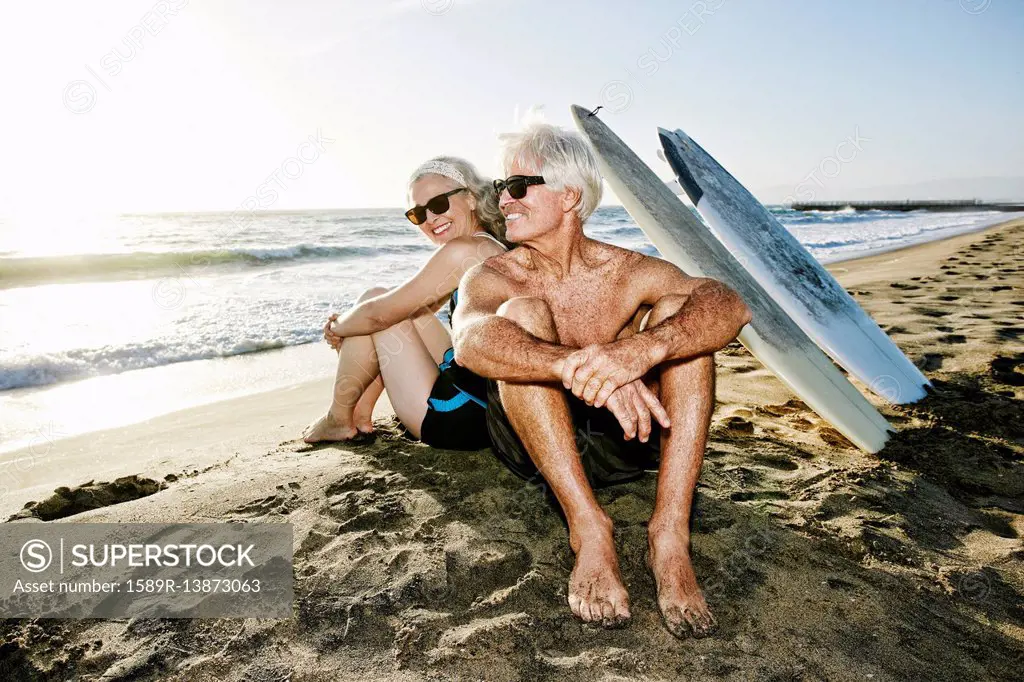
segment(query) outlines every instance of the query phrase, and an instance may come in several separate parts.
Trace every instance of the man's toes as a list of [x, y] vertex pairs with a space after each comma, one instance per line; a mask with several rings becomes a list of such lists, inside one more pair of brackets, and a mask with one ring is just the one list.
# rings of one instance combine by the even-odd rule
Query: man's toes
[[600, 611], [600, 619], [602, 626], [610, 627], [615, 625], [615, 607], [609, 600], [601, 600], [596, 608]]
[[582, 619], [583, 618], [582, 609], [582, 601], [579, 596], [574, 593], [570, 593], [568, 599], [569, 605], [572, 612], [575, 616]]
[[630, 619], [628, 612], [624, 613], [622, 611], [612, 608], [607, 616], [602, 621], [602, 625], [606, 628], [612, 629], [624, 627], [629, 623]]
[[717, 631], [718, 625], [716, 620], [709, 610], [705, 610], [695, 619], [694, 636], [697, 638], [707, 637]]
[[600, 603], [596, 601], [587, 600], [583, 605], [584, 620], [591, 623], [600, 621], [602, 617]]
[[713, 634], [717, 631], [717, 626], [710, 623], [705, 623], [695, 628], [693, 634], [694, 638], [698, 639], [707, 637]]
[[663, 619], [668, 630], [676, 637], [682, 639], [688, 638], [692, 632], [689, 623], [678, 608], [674, 608], [662, 612]]

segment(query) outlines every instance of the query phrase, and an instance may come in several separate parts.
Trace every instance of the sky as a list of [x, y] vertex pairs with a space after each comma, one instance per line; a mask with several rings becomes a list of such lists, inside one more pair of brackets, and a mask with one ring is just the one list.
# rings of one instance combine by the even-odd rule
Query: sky
[[602, 119], [665, 179], [671, 172], [656, 156], [658, 126], [684, 129], [766, 203], [811, 190], [816, 198], [849, 198], [888, 187], [966, 178], [1024, 177], [1024, 3], [1013, 0], [926, 0], [837, 2], [720, 0], [668, 2], [437, 0], [206, 0], [112, 0], [86, 4], [68, 0], [7, 6], [0, 31], [4, 92], [0, 127], [0, 214], [230, 210], [249, 205], [268, 210], [401, 206], [410, 172], [433, 154], [463, 155], [490, 176], [499, 175], [497, 133], [515, 128], [518, 112], [541, 105], [549, 121], [572, 127], [569, 105], [603, 106]]

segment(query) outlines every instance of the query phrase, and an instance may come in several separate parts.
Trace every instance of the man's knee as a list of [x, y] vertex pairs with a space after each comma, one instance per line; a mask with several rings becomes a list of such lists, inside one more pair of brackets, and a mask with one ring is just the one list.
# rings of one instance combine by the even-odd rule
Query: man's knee
[[544, 300], [534, 297], [517, 297], [507, 301], [498, 308], [497, 314], [516, 323], [529, 333], [543, 340], [554, 343], [558, 341], [558, 337], [553, 316], [549, 307]]
[[688, 298], [687, 296], [676, 294], [667, 294], [656, 302], [649, 312], [644, 328], [648, 328], [661, 323], [679, 312], [685, 304]]
[[367, 300], [381, 295], [388, 292], [390, 290], [385, 287], [371, 287], [363, 292], [357, 299], [355, 303], [360, 303]]

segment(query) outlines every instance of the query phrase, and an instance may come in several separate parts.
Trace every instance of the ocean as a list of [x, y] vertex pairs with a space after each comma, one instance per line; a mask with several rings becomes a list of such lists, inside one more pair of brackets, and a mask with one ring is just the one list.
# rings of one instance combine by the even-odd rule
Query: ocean
[[[368, 286], [395, 286], [415, 272], [434, 248], [405, 219], [400, 208], [266, 213], [238, 226], [228, 213], [132, 215], [101, 219], [62, 220], [54, 229], [43, 212], [27, 220], [0, 222], [0, 450], [141, 420], [181, 408], [329, 376], [336, 356], [320, 339], [328, 313], [344, 311]], [[772, 206], [777, 217], [820, 262], [832, 262], [976, 229], [1017, 216], [998, 212], [935, 213], [919, 212], [799, 212]], [[589, 236], [656, 256], [657, 252], [622, 207], [601, 207], [585, 227]]]

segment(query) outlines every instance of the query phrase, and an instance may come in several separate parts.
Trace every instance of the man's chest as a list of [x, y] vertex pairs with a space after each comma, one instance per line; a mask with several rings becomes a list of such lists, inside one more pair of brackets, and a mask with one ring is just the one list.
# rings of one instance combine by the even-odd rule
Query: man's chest
[[634, 295], [616, 282], [591, 278], [570, 282], [531, 282], [518, 294], [542, 299], [547, 303], [552, 313], [561, 344], [578, 347], [596, 343], [606, 343], [614, 340], [622, 329], [631, 322], [640, 304], [633, 300]]

